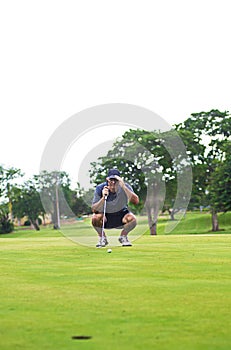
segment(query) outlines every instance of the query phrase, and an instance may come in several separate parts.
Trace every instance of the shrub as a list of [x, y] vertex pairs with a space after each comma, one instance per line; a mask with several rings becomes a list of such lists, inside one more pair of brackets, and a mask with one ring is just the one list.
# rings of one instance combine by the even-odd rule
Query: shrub
[[42, 225], [42, 219], [39, 217], [37, 221], [38, 221], [38, 225]]
[[12, 222], [9, 220], [8, 215], [6, 216], [2, 216], [1, 214], [0, 221], [0, 234], [3, 234], [10, 233], [14, 230], [14, 226]]
[[26, 220], [24, 223], [24, 226], [30, 226], [31, 225], [31, 221], [30, 220]]
[[12, 232], [14, 230], [14, 226], [10, 219], [9, 218], [9, 209], [7, 204], [2, 204], [0, 207], [0, 234], [3, 234]]

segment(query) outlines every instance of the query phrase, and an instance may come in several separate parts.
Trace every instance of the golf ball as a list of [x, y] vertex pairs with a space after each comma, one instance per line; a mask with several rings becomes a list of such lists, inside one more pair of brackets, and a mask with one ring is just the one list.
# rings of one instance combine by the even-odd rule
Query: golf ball
[[108, 249], [107, 252], [110, 253], [113, 251], [110, 249]]

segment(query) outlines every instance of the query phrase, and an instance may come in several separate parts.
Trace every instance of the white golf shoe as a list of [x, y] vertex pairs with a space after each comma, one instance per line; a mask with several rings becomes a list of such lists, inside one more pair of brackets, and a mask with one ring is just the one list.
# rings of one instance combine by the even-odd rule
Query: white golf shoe
[[99, 237], [99, 240], [97, 244], [96, 245], [97, 248], [106, 247], [104, 246], [108, 245], [108, 242], [106, 237]]
[[132, 246], [131, 242], [129, 241], [127, 236], [125, 235], [123, 235], [118, 238], [119, 242], [123, 245], [121, 246]]

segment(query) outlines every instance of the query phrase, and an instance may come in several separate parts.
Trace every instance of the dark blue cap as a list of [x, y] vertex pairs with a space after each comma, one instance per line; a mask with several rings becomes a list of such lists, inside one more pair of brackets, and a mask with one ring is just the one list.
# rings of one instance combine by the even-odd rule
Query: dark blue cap
[[110, 179], [115, 178], [116, 175], [120, 177], [121, 175], [120, 176], [120, 171], [117, 169], [110, 169], [108, 173], [108, 178]]

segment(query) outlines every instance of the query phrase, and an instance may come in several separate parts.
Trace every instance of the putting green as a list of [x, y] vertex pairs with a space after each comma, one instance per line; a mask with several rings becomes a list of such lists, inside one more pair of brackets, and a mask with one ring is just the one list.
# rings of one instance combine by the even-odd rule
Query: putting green
[[231, 302], [230, 294], [231, 286], [231, 234], [203, 235], [143, 236], [135, 241], [133, 247], [114, 247], [111, 254], [107, 254], [107, 249], [98, 249], [75, 244], [54, 230], [42, 230], [38, 233], [32, 231], [17, 233], [9, 238], [5, 236], [0, 239], [1, 268], [0, 291], [1, 307], [0, 348], [4, 350], [18, 349], [31, 350], [43, 349], [54, 350], [58, 349], [125, 350], [159, 349], [164, 350], [174, 349], [205, 350], [229, 350], [231, 342], [231, 320], [230, 316]]

